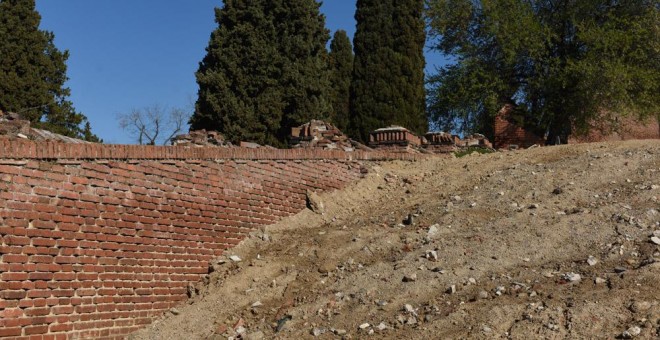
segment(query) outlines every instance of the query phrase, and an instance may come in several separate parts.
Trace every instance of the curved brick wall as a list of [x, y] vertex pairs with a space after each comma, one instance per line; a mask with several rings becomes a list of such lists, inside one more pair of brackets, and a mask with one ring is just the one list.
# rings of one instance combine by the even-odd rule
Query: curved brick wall
[[271, 150], [98, 145], [74, 145], [0, 140], [0, 338], [23, 339], [122, 338], [187, 298], [187, 286], [208, 272], [208, 262], [241, 241], [247, 233], [305, 209], [305, 190], [324, 190], [340, 188], [360, 177], [361, 162], [372, 160], [415, 159], [414, 155], [378, 153], [350, 153], [313, 150]]

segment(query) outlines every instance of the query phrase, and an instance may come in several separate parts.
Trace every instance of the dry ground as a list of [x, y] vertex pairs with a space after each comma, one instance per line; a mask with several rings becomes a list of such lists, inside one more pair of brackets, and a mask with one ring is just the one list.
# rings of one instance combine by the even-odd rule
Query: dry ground
[[[384, 163], [372, 167], [367, 178], [345, 190], [321, 195], [326, 211], [321, 215], [308, 210], [258, 232], [213, 265], [214, 269], [192, 299], [146, 329], [134, 335], [132, 339], [305, 339], [375, 338], [380, 339], [584, 339], [635, 336], [645, 339], [660, 337], [660, 247], [651, 241], [654, 232], [660, 231], [660, 141], [635, 141], [631, 142], [554, 147], [453, 158], [437, 158], [411, 163], [404, 162]], [[412, 213], [412, 226], [400, 224]], [[241, 263], [228, 259], [229, 255], [240, 255]]]

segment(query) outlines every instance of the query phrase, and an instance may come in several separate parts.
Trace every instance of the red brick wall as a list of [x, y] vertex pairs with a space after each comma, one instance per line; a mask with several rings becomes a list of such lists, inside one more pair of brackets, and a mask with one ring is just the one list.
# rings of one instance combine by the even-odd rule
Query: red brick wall
[[[627, 140], [636, 139], [660, 139], [660, 122], [656, 119], [652, 119], [642, 122], [632, 118], [623, 118], [620, 123], [621, 129], [619, 132], [603, 133], [603, 129], [596, 124], [591, 128], [591, 132], [585, 136], [571, 136], [569, 139], [569, 144]], [[526, 148], [535, 144], [544, 145], [545, 139], [526, 130], [508, 119], [510, 113], [513, 108], [513, 105], [505, 105], [496, 116], [494, 126], [495, 130], [494, 147], [497, 149], [505, 149], [512, 145], [516, 145], [522, 148]]]
[[656, 119], [651, 119], [641, 122], [632, 118], [624, 118], [621, 122], [621, 131], [608, 134], [602, 132], [596, 127], [592, 128], [590, 133], [585, 136], [572, 136], [569, 140], [569, 144], [583, 143], [627, 140], [636, 139], [660, 139], [660, 122]]
[[494, 127], [494, 142], [493, 144], [495, 149], [507, 149], [511, 146], [514, 145], [520, 148], [527, 148], [536, 144], [545, 145], [545, 140], [542, 136], [538, 136], [509, 120], [509, 115], [514, 106], [507, 104], [500, 111], [495, 118]]
[[360, 177], [360, 161], [388, 159], [415, 159], [416, 155], [376, 153], [350, 153], [316, 150], [272, 150], [96, 145], [71, 145], [0, 140], [0, 338], [17, 339], [121, 338], [148, 323], [168, 309], [186, 299], [188, 283], [197, 282], [208, 270], [208, 261], [237, 244], [257, 227], [270, 224], [305, 208], [305, 190], [324, 190], [340, 188]]

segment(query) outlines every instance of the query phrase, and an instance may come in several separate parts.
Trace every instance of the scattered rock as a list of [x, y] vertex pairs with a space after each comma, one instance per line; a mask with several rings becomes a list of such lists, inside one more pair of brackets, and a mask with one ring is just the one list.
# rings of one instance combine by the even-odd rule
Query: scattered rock
[[407, 226], [409, 226], [413, 224], [414, 222], [414, 218], [413, 214], [408, 214], [406, 218], [403, 220], [403, 224]]
[[625, 339], [631, 339], [636, 337], [641, 334], [641, 328], [637, 326], [633, 326], [629, 328], [621, 334], [621, 337]]
[[326, 329], [322, 328], [314, 328], [313, 330], [312, 328], [311, 334], [315, 337], [317, 337], [325, 333], [326, 333]]
[[413, 325], [417, 324], [418, 321], [416, 317], [415, 316], [411, 316], [406, 320], [406, 324], [409, 325]]
[[429, 261], [433, 261], [434, 262], [438, 261], [438, 255], [437, 251], [433, 250], [427, 252], [426, 257]]
[[417, 315], [417, 314], [413, 306], [409, 304], [405, 304], [403, 310], [406, 312], [410, 314]]
[[447, 271], [440, 267], [436, 267], [432, 269], [432, 273], [433, 272], [441, 274], [445, 274], [446, 272]]
[[427, 235], [430, 237], [436, 236], [439, 232], [439, 228], [440, 226], [439, 224], [435, 224], [430, 227], [429, 228]]
[[180, 313], [180, 311], [176, 308], [171, 308], [170, 311], [171, 314], [175, 315], [179, 315]]
[[376, 327], [379, 331], [383, 331], [389, 328], [389, 326], [382, 322]]
[[651, 310], [652, 305], [650, 302], [646, 301], [636, 301], [631, 304], [630, 309], [632, 312], [637, 313], [648, 311], [650, 308]]
[[499, 286], [495, 288], [495, 294], [498, 296], [504, 295], [502, 294], [506, 293], [506, 288], [503, 286]]
[[591, 266], [596, 266], [594, 265], [598, 264], [598, 259], [594, 258], [596, 257], [590, 256], [589, 257], [587, 260], [587, 263]]
[[479, 299], [488, 299], [489, 297], [489, 293], [487, 291], [483, 290], [481, 290], [478, 294]]
[[344, 329], [334, 329], [330, 330], [336, 335], [342, 336], [346, 334], [348, 332]]
[[559, 325], [553, 323], [550, 323], [546, 324], [546, 327], [552, 331], [558, 331], [560, 329]]
[[560, 187], [558, 187], [554, 189], [552, 193], [555, 195], [559, 195], [563, 193], [563, 189]]
[[599, 277], [598, 277], [594, 280], [595, 284], [603, 284], [607, 283], [607, 280]]
[[457, 292], [456, 287], [456, 285], [451, 285], [446, 289], [446, 293], [449, 294], [455, 294]]
[[369, 328], [370, 328], [371, 325], [368, 323], [364, 323], [360, 325], [359, 324], [359, 329], [361, 330], [365, 330]]
[[660, 237], [655, 236], [651, 238], [651, 242], [657, 245], [660, 245]]
[[563, 279], [569, 282], [573, 283], [577, 283], [581, 281], [582, 279], [581, 275], [576, 273], [574, 273], [570, 272], [572, 273], [567, 273], [562, 276]]
[[615, 269], [614, 267], [614, 272], [618, 274], [619, 274], [623, 273], [627, 271], [627, 269], [623, 267], [616, 267]]
[[239, 256], [235, 255], [233, 255], [229, 257], [230, 260], [234, 262], [241, 262], [242, 260]]
[[403, 278], [403, 282], [415, 282], [417, 279], [417, 275], [416, 273], [412, 273], [414, 274], [406, 275]]

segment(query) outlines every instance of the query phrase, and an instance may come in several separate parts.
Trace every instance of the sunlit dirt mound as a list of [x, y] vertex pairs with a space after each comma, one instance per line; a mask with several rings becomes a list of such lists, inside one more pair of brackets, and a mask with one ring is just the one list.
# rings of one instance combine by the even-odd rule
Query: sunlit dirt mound
[[631, 337], [646, 339], [660, 336], [660, 245], [660, 149], [660, 141], [634, 141], [630, 142], [555, 147], [454, 158], [434, 158], [418, 162], [383, 163], [370, 169], [368, 177], [347, 190], [320, 195], [324, 211], [323, 215], [308, 210], [259, 232], [213, 264], [206, 281], [190, 289], [190, 303], [175, 308], [162, 319], [135, 335], [134, 339], [304, 339], [374, 338], [383, 339], [571, 339]]

